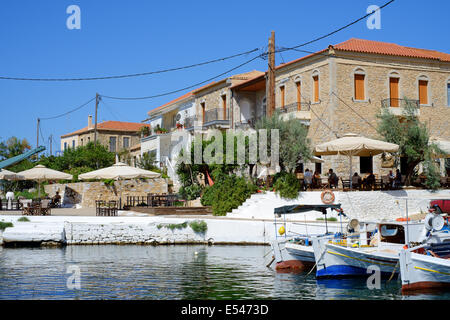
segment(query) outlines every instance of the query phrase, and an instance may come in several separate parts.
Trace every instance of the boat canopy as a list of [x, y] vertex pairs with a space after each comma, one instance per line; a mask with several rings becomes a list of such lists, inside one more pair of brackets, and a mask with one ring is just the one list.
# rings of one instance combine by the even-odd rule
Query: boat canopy
[[323, 213], [326, 214], [326, 209], [330, 208], [330, 209], [338, 211], [341, 211], [341, 204], [324, 204], [308, 205], [300, 204], [298, 205], [289, 205], [275, 208], [274, 210], [274, 214], [292, 214], [305, 212], [310, 211], [318, 211]]

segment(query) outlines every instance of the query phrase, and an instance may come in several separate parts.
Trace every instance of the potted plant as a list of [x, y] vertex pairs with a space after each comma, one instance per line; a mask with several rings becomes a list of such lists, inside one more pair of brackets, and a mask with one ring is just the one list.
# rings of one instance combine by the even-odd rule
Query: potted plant
[[149, 136], [150, 132], [150, 128], [147, 126], [142, 126], [139, 131], [140, 131], [141, 135], [141, 137], [145, 137]]
[[182, 124], [179, 122], [177, 122], [176, 125], [177, 129], [180, 130], [183, 128], [183, 124]]

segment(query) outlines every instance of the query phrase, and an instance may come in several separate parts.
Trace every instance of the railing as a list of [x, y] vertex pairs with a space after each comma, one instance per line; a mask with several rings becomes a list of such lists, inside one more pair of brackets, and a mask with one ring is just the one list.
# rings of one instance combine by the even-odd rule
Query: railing
[[193, 116], [185, 118], [184, 123], [184, 128], [187, 129], [194, 127], [195, 121], [197, 121], [197, 116]]
[[287, 113], [299, 111], [310, 111], [310, 104], [307, 102], [296, 102], [284, 106], [278, 107], [280, 108], [276, 109], [283, 113]]
[[203, 119], [203, 125], [210, 122], [217, 121], [228, 121], [229, 119], [229, 109], [217, 108], [205, 111]]
[[235, 128], [238, 129], [242, 129], [255, 128], [255, 119], [249, 119], [246, 121], [235, 122]]
[[404, 108], [408, 105], [411, 105], [415, 107], [415, 108], [419, 108], [420, 104], [419, 105], [419, 100], [406, 99], [388, 98], [389, 99], [385, 99], [381, 100], [381, 105], [383, 108], [396, 107]]

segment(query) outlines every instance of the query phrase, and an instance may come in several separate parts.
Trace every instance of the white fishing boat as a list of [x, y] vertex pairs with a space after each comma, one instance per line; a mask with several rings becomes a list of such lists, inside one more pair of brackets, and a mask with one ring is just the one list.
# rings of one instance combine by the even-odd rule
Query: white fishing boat
[[[316, 269], [316, 278], [339, 277], [366, 276], [375, 270], [379, 270], [382, 276], [396, 276], [400, 272], [399, 261], [399, 253], [407, 244], [416, 243], [421, 243], [426, 240], [428, 234], [431, 229], [423, 222], [408, 222], [408, 218], [404, 221], [386, 221], [377, 223], [377, 232], [373, 234], [369, 234], [366, 230], [361, 230], [356, 241], [350, 242], [330, 237], [320, 237], [313, 241], [313, 245], [317, 270]], [[448, 237], [448, 230], [442, 230], [440, 237]], [[445, 226], [441, 226], [441, 229], [448, 228]]]
[[[426, 291], [436, 289], [450, 289], [450, 238], [448, 224], [448, 216], [446, 220], [439, 214], [433, 216], [429, 214], [425, 220], [425, 224], [429, 230], [425, 244], [400, 251], [399, 257], [402, 286], [402, 292]], [[439, 229], [439, 231], [434, 230]]]
[[[341, 204], [321, 204], [317, 205], [292, 205], [275, 208], [275, 229], [276, 237], [271, 244], [277, 271], [288, 272], [302, 271], [306, 268], [312, 268], [315, 264], [314, 250], [312, 246], [312, 239], [319, 236], [330, 234], [327, 222], [327, 209], [337, 211], [340, 217], [345, 216], [341, 208]], [[300, 233], [289, 234], [286, 230], [287, 225], [286, 220], [278, 222], [276, 217], [299, 213], [307, 212], [309, 211], [317, 211], [323, 213], [325, 217], [325, 225], [323, 225], [324, 230], [322, 234], [298, 234]], [[301, 224], [307, 229], [308, 225], [306, 222]], [[310, 223], [310, 228], [313, 226]], [[337, 234], [334, 231], [332, 234]], [[281, 225], [280, 229], [277, 228]]]

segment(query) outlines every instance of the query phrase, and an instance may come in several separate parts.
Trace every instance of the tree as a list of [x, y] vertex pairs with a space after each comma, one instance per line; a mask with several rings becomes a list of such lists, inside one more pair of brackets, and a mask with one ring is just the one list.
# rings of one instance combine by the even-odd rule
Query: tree
[[153, 170], [157, 168], [155, 164], [156, 162], [156, 153], [154, 152], [147, 152], [142, 155], [142, 156], [137, 162], [137, 166], [142, 169], [147, 170]]
[[425, 161], [425, 172], [430, 183], [429, 188], [435, 188], [436, 184], [433, 181], [439, 180], [439, 171], [433, 169], [434, 164], [432, 160], [434, 154], [438, 154], [441, 151], [436, 144], [430, 142], [429, 132], [427, 127], [419, 121], [416, 115], [417, 107], [412, 101], [405, 98], [406, 103], [403, 112], [403, 117], [399, 117], [393, 114], [386, 108], [382, 108], [381, 112], [377, 114], [378, 122], [377, 132], [388, 142], [394, 143], [399, 145], [399, 150], [395, 158], [395, 163], [397, 167], [399, 162], [399, 157], [406, 157], [406, 172], [402, 172], [406, 177], [405, 184], [410, 186], [412, 175], [413, 177], [415, 167], [420, 163]]
[[268, 149], [271, 150], [271, 129], [279, 129], [279, 164], [282, 171], [293, 172], [297, 166], [298, 162], [301, 160], [305, 161], [311, 158], [312, 154], [309, 141], [307, 137], [308, 132], [307, 127], [298, 120], [292, 117], [286, 120], [282, 119], [280, 114], [277, 110], [272, 116], [263, 118], [256, 123], [255, 128], [257, 129], [266, 129], [269, 135], [268, 140]]
[[6, 159], [22, 154], [27, 151], [31, 149], [31, 147], [26, 139], [21, 140], [14, 136], [9, 138], [6, 142], [1, 142], [0, 145], [0, 158], [5, 159]]

